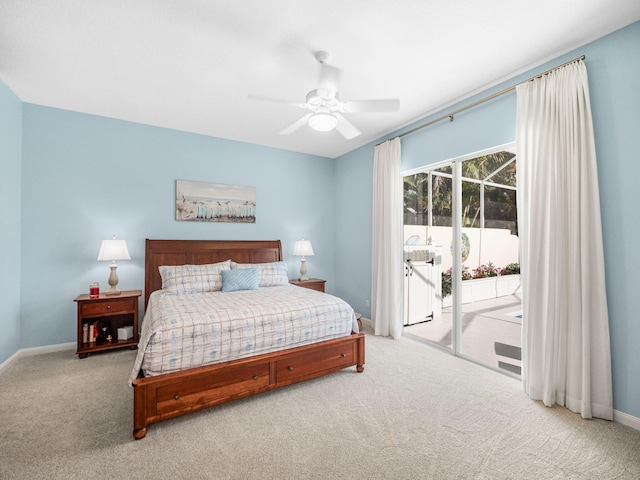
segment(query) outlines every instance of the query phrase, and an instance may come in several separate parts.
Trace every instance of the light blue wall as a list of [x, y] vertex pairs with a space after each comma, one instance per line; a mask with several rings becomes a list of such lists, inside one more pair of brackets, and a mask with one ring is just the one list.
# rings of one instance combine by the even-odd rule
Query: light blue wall
[[640, 259], [637, 252], [640, 235], [640, 223], [638, 219], [638, 190], [640, 183], [640, 93], [637, 80], [640, 76], [640, 23], [636, 23], [585, 48], [595, 129], [606, 267], [606, 277], [611, 337], [611, 348], [614, 377], [614, 405], [616, 409], [640, 418], [640, 316], [638, 312], [638, 274], [640, 270]]
[[20, 335], [20, 260], [21, 184], [22, 105], [20, 101], [1, 80], [0, 82], [0, 216], [1, 222], [0, 249], [2, 253], [0, 273], [0, 290], [1, 294], [0, 307], [0, 364], [12, 355], [19, 349]]
[[[299, 259], [292, 256], [294, 241], [303, 237], [312, 240], [315, 256], [307, 258], [308, 270], [312, 275], [327, 279], [327, 291], [334, 291], [334, 185], [334, 160], [50, 108], [24, 104], [22, 192], [22, 348], [75, 341], [75, 296], [87, 292], [90, 281], [98, 281], [103, 288], [107, 287], [108, 263], [96, 261], [101, 240], [114, 234], [127, 241], [132, 260], [119, 262], [120, 289], [143, 289], [144, 238], [175, 239], [281, 239], [291, 279], [299, 275]], [[257, 193], [257, 222], [253, 224], [178, 222], [174, 219], [176, 179], [254, 186]]]
[[335, 165], [336, 198], [335, 235], [336, 249], [335, 253], [336, 277], [338, 295], [346, 301], [357, 311], [370, 319], [370, 308], [365, 306], [365, 301], [370, 300], [371, 282], [372, 200], [373, 166], [373, 146], [361, 148], [339, 158]]
[[[630, 26], [508, 81], [431, 117], [435, 118], [581, 55], [586, 55], [597, 148], [609, 308], [615, 409], [640, 418], [640, 318], [637, 312], [637, 276], [640, 271], [640, 260], [636, 252], [640, 229], [638, 218], [637, 194], [640, 176], [640, 90], [637, 85], [640, 74], [640, 22]], [[374, 145], [370, 144], [339, 158], [336, 167], [339, 204], [356, 206], [357, 211], [337, 209], [336, 276], [339, 280], [339, 290], [349, 302], [366, 315], [370, 315], [363, 302], [371, 296], [370, 264], [371, 250], [371, 201], [362, 202], [362, 198], [371, 198]], [[515, 129], [515, 92], [511, 92], [456, 117], [453, 123], [446, 121], [402, 138], [402, 167], [407, 170], [513, 141]], [[379, 140], [376, 143], [408, 130], [411, 126]]]

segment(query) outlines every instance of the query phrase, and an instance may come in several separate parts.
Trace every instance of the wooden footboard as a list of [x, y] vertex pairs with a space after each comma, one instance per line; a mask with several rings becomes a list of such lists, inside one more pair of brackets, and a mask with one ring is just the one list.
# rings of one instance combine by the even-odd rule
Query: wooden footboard
[[178, 372], [145, 378], [138, 378], [133, 382], [134, 394], [134, 423], [133, 436], [137, 439], [144, 438], [149, 424], [194, 411], [320, 376], [355, 365], [358, 372], [364, 371], [365, 353], [364, 334], [355, 333], [350, 336], [286, 350]]

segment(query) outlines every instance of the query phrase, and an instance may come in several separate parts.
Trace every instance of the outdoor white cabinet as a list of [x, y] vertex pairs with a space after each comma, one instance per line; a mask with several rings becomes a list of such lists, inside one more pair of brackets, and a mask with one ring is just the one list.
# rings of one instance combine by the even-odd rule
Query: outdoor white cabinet
[[411, 325], [428, 321], [441, 316], [442, 301], [441, 292], [441, 256], [438, 248], [427, 246], [417, 246], [404, 250], [404, 325]]

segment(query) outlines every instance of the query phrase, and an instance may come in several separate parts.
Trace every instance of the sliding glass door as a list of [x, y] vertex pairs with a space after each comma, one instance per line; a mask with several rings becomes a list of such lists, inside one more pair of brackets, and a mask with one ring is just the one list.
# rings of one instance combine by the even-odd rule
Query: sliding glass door
[[443, 309], [443, 296], [450, 300], [451, 284], [442, 274], [443, 270], [451, 270], [452, 256], [450, 249], [442, 247], [451, 241], [453, 188], [452, 164], [447, 164], [439, 167], [404, 176], [404, 271], [405, 313], [404, 324], [408, 331], [445, 349], [452, 349], [452, 322], [451, 309]]
[[512, 144], [407, 173], [404, 178], [405, 334], [412, 335], [478, 362], [516, 374], [520, 372], [521, 293], [519, 278], [519, 244], [517, 235], [516, 190], [516, 160]]

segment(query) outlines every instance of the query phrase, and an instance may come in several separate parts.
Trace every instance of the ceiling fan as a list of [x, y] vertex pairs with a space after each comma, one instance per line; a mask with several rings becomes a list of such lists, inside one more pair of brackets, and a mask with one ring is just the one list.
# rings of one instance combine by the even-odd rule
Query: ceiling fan
[[290, 134], [307, 124], [313, 129], [319, 131], [329, 131], [335, 128], [345, 139], [352, 139], [362, 133], [342, 115], [343, 113], [382, 112], [393, 112], [399, 110], [399, 99], [391, 99], [345, 101], [340, 99], [337, 89], [337, 84], [342, 70], [327, 64], [331, 54], [324, 51], [319, 51], [314, 55], [320, 66], [320, 74], [317, 88], [308, 92], [304, 103], [299, 103], [257, 96], [249, 95], [249, 99], [273, 102], [307, 109], [311, 111], [278, 133], [286, 135]]

